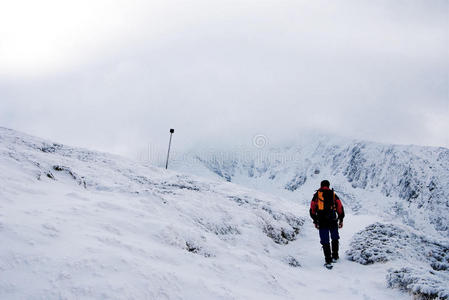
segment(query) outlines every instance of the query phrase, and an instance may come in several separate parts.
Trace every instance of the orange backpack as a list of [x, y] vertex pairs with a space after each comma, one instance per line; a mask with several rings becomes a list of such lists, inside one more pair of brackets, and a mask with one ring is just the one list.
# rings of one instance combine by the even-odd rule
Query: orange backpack
[[[318, 205], [318, 210], [320, 211], [324, 211], [325, 209], [325, 203], [323, 193], [322, 191], [318, 191], [317, 193]], [[335, 197], [335, 193], [332, 189], [333, 196], [333, 200], [329, 208], [331, 209], [329, 210], [335, 211], [336, 207], [335, 203], [336, 195]]]

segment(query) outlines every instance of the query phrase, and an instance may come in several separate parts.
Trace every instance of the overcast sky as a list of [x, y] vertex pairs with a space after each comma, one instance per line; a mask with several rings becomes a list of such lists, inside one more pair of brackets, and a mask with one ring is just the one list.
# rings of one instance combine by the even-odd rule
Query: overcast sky
[[298, 0], [113, 0], [39, 0], [0, 1], [0, 125], [69, 144], [132, 156], [148, 143], [166, 145], [170, 126], [176, 129], [174, 144], [179, 148], [195, 145], [246, 143], [256, 134], [264, 134], [274, 144], [305, 130], [317, 130], [339, 135], [389, 143], [449, 146], [449, 0], [350, 1]]

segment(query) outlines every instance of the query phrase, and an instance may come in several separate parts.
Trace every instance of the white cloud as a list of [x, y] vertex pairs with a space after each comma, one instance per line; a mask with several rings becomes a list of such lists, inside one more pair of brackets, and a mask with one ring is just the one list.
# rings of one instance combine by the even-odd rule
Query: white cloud
[[67, 142], [122, 153], [132, 153], [137, 147], [151, 140], [165, 143], [168, 128], [177, 127], [177, 145], [206, 141], [213, 136], [227, 136], [222, 141], [229, 142], [250, 138], [252, 134], [265, 133], [275, 141], [305, 128], [316, 128], [344, 135], [386, 142], [408, 143], [449, 146], [444, 130], [449, 124], [448, 67], [448, 1], [334, 1], [189, 1], [173, 0], [169, 1], [85, 1], [77, 2], [47, 1], [29, 6], [31, 1], [14, 2], [7, 10], [0, 8], [0, 116], [4, 125]]

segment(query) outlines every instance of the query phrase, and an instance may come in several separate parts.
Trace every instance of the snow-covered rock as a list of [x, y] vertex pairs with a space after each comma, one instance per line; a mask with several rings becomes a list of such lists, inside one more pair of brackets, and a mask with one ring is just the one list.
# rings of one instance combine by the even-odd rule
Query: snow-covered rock
[[394, 288], [398, 288], [402, 290], [407, 291], [414, 295], [414, 299], [442, 299], [449, 299], [449, 289], [448, 285], [449, 279], [449, 274], [438, 272], [424, 268], [403, 267], [403, 268], [389, 270], [387, 277], [388, 286]]
[[387, 276], [387, 282], [390, 287], [394, 287], [409, 291], [411, 293], [424, 299], [435, 299], [433, 298], [445, 299], [449, 298], [449, 240], [435, 240], [415, 232], [403, 226], [391, 224], [385, 224], [377, 222], [368, 226], [363, 230], [354, 235], [350, 245], [350, 249], [346, 253], [348, 259], [364, 265], [376, 263], [383, 263], [391, 261], [395, 261], [397, 266], [389, 270]]
[[434, 270], [449, 270], [449, 244], [447, 240], [437, 241], [420, 234], [415, 233], [405, 227], [400, 227], [397, 225], [390, 224], [374, 223], [355, 235], [352, 240], [351, 244], [351, 248], [347, 253], [349, 259], [364, 264], [371, 264], [377, 262], [384, 262], [398, 258], [403, 259], [408, 259], [413, 261], [420, 260], [426, 260]]

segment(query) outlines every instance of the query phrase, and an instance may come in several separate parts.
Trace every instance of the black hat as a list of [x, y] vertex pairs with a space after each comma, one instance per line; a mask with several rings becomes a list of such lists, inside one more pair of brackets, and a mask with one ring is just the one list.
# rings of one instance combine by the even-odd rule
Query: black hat
[[321, 187], [329, 187], [330, 186], [330, 182], [328, 180], [324, 180], [322, 181], [321, 182]]

